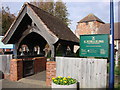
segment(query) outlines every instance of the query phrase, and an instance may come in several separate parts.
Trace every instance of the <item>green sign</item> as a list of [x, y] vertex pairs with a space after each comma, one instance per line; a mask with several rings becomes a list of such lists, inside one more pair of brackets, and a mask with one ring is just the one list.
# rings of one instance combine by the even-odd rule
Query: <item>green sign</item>
[[80, 56], [85, 57], [103, 57], [107, 58], [109, 55], [108, 56], [109, 45], [108, 34], [96, 34], [92, 35], [80, 35]]

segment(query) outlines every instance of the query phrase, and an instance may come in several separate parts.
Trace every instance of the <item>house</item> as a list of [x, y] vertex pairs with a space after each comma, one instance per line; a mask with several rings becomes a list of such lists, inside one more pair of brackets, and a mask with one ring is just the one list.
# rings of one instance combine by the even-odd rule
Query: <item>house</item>
[[[110, 24], [108, 23], [103, 22], [103, 21], [93, 14], [90, 14], [88, 15], [79, 21], [77, 27], [75, 31], [76, 36], [77, 36], [79, 39], [80, 35], [91, 34], [110, 34]], [[120, 22], [116, 22], [114, 25], [115, 29], [114, 27], [114, 34], [115, 38], [114, 38], [116, 53], [116, 59], [117, 61], [120, 56]], [[76, 47], [76, 51], [77, 49], [79, 47]]]

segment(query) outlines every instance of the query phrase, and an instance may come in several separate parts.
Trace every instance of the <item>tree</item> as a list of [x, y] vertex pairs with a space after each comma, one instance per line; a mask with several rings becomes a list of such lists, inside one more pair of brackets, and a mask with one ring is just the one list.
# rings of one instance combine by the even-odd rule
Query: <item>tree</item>
[[54, 15], [53, 12], [54, 14], [54, 1], [52, 0], [37, 0], [39, 1], [33, 0], [31, 3], [38, 7], [51, 14]]
[[53, 15], [54, 15], [54, 1], [52, 0], [46, 0], [45, 2], [41, 1], [39, 5], [39, 9], [40, 8]]
[[14, 20], [15, 18], [14, 14], [11, 14], [10, 11], [9, 7], [4, 7], [6, 8], [2, 7], [2, 35], [4, 35], [7, 31]]
[[59, 18], [64, 22], [65, 22], [66, 25], [70, 24], [70, 20], [68, 19], [68, 15], [67, 8], [63, 2], [61, 1], [63, 0], [59, 0], [56, 2], [55, 9], [55, 16]]
[[57, 0], [59, 1], [55, 2], [52, 0], [37, 0], [39, 1], [33, 0], [31, 3], [37, 6], [47, 12], [53, 15], [54, 16], [58, 17], [60, 19], [67, 25], [68, 25], [70, 24], [70, 20], [68, 18], [69, 12], [68, 14], [67, 8], [65, 4], [65, 3], [62, 2], [62, 0]]

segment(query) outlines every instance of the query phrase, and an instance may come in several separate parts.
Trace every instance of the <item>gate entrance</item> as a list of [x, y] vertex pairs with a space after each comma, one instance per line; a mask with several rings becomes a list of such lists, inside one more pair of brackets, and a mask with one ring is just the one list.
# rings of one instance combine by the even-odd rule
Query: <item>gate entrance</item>
[[34, 74], [34, 61], [32, 60], [24, 60], [23, 63], [23, 77], [29, 76]]

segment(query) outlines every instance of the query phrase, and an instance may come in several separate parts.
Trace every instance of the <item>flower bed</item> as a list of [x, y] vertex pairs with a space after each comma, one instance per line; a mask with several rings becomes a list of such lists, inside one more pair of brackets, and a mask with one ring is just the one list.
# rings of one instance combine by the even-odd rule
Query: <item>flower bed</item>
[[55, 88], [71, 88], [73, 90], [77, 90], [77, 80], [70, 77], [71, 76], [65, 77], [57, 76], [59, 77], [53, 78], [52, 79], [52, 86], [53, 90]]
[[69, 85], [77, 83], [77, 81], [69, 76], [67, 77], [63, 77], [59, 76], [55, 78], [52, 78], [53, 83], [57, 84], [58, 85]]

